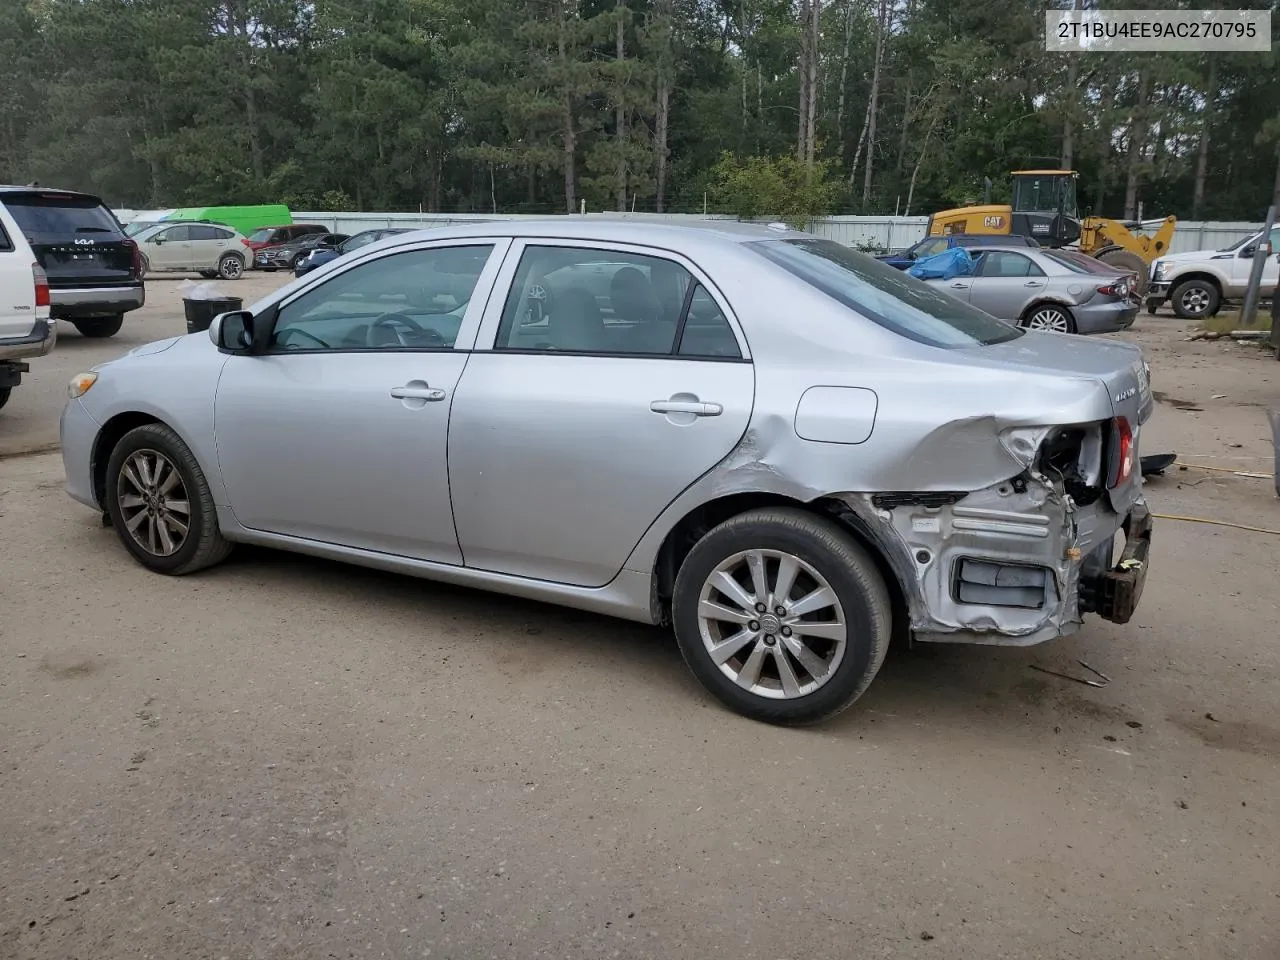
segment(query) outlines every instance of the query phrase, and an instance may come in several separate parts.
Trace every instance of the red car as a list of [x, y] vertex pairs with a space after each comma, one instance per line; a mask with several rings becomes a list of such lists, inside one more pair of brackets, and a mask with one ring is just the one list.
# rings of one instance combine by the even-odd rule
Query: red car
[[319, 233], [323, 234], [331, 232], [327, 227], [313, 224], [293, 224], [278, 226], [267, 226], [256, 229], [242, 242], [251, 250], [255, 252], [261, 248], [285, 243], [306, 235]]

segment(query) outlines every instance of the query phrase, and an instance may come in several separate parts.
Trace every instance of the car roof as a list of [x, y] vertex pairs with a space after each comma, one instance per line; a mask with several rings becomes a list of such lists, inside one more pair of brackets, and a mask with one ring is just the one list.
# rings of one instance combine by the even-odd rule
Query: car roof
[[634, 243], [681, 247], [705, 242], [736, 243], [784, 239], [815, 239], [812, 234], [800, 232], [781, 224], [766, 225], [728, 220], [693, 220], [677, 223], [597, 216], [566, 216], [523, 220], [491, 221], [414, 229], [411, 233], [429, 233], [432, 237], [441, 239], [494, 237], [562, 239], [618, 243]]
[[96, 195], [80, 191], [40, 185], [27, 185], [0, 184], [0, 193], [56, 194], [71, 196], [89, 199], [102, 203], [101, 198]]

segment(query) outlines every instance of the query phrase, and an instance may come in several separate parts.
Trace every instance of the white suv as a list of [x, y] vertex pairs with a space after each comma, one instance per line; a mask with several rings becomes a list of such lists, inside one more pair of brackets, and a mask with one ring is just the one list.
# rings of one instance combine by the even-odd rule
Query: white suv
[[1269, 252], [1259, 249], [1264, 234], [1258, 233], [1221, 250], [1205, 250], [1166, 255], [1158, 258], [1152, 264], [1151, 282], [1147, 294], [1147, 312], [1154, 313], [1167, 298], [1179, 318], [1197, 320], [1216, 313], [1224, 300], [1243, 298], [1256, 255], [1267, 255], [1260, 284], [1262, 296], [1272, 294], [1280, 280], [1280, 263], [1274, 254], [1280, 251], [1280, 225], [1270, 231]]
[[229, 280], [240, 279], [246, 268], [249, 254], [242, 235], [226, 225], [203, 222], [169, 222], [147, 227], [132, 237], [142, 250], [144, 269], [148, 272], [197, 272], [208, 278], [219, 277]]
[[46, 275], [18, 224], [0, 203], [0, 408], [7, 403], [14, 387], [20, 385], [22, 374], [30, 369], [24, 360], [45, 355], [53, 349], [56, 339], [55, 323], [50, 319], [50, 289]]

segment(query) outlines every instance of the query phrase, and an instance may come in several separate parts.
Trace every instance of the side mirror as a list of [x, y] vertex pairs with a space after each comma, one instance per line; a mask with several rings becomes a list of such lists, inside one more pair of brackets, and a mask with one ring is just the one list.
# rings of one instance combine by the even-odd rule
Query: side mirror
[[1256, 245], [1248, 245], [1241, 249], [1240, 256], [1242, 258], [1253, 258], [1256, 253]]
[[150, 242], [156, 245], [161, 245], [166, 242], [162, 236], [158, 236], [153, 238]]
[[211, 323], [209, 329], [210, 338], [218, 349], [234, 353], [252, 353], [254, 346], [254, 315], [248, 311], [241, 310], [227, 312], [216, 316]]

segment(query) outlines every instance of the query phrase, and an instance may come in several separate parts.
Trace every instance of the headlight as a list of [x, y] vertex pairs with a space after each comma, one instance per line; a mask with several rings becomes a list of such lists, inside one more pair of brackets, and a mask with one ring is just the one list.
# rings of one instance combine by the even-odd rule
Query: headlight
[[75, 399], [81, 397], [90, 390], [98, 378], [98, 374], [91, 372], [85, 372], [78, 374], [72, 378], [68, 386], [68, 394], [70, 399]]
[[1165, 269], [1165, 265], [1162, 261], [1157, 261], [1154, 267], [1152, 278], [1153, 281], [1159, 281], [1163, 279]]

